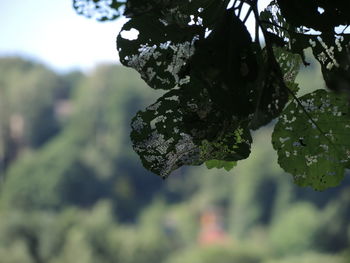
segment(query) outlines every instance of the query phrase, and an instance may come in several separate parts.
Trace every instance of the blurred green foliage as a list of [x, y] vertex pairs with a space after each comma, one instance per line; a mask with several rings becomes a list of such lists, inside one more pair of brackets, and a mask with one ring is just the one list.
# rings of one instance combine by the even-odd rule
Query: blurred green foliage
[[[166, 182], [144, 170], [129, 141], [129, 121], [133, 115], [159, 95], [145, 87], [137, 75], [129, 70], [118, 66], [102, 65], [87, 75], [77, 72], [59, 75], [39, 64], [18, 58], [1, 58], [0, 63], [0, 154], [2, 182], [0, 192], [0, 263], [7, 263], [112, 263], [116, 262], [131, 263], [225, 262], [244, 263], [325, 263], [349, 263], [350, 215], [350, 179], [339, 187], [322, 192], [296, 187], [276, 163], [277, 158], [268, 139], [271, 135], [272, 127], [261, 129], [254, 137], [255, 142], [250, 159], [239, 162], [230, 173], [221, 168], [208, 170], [205, 166], [193, 168], [180, 168]], [[298, 82], [307, 81], [306, 77]]]

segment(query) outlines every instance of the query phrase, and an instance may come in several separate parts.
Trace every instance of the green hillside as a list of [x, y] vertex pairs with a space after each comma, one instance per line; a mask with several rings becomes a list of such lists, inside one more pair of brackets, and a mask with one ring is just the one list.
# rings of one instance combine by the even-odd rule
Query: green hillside
[[[129, 140], [130, 118], [161, 94], [148, 88], [134, 71], [119, 66], [101, 65], [89, 74], [74, 72], [64, 75], [59, 75], [42, 65], [19, 58], [0, 58], [0, 164], [1, 172], [0, 205], [0, 263], [152, 263], [211, 263], [348, 263], [350, 256], [350, 184], [349, 177], [339, 187], [320, 192], [295, 186], [290, 175], [284, 173], [277, 164], [277, 158], [270, 141], [273, 124], [254, 135], [254, 145], [250, 158], [241, 162], [230, 172], [220, 169], [208, 169], [204, 166], [182, 168], [176, 171], [165, 181], [144, 169]], [[301, 76], [299, 83], [311, 81], [307, 70]], [[317, 81], [313, 80], [315, 85], [322, 85]]]

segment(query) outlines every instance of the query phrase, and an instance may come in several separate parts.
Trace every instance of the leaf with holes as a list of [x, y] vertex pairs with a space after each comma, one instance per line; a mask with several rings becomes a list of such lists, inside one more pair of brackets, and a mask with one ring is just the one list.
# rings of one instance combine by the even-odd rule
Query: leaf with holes
[[281, 14], [284, 16], [288, 23], [298, 27], [306, 27], [311, 28], [317, 31], [334, 33], [334, 28], [338, 26], [350, 23], [350, 16], [348, 11], [350, 7], [350, 3], [348, 1], [336, 0], [331, 1], [319, 0], [308, 1], [300, 0], [276, 0], [281, 10]]
[[295, 40], [292, 46], [292, 51], [297, 51], [311, 47], [314, 56], [319, 63], [320, 63], [323, 76], [328, 88], [334, 91], [345, 91], [350, 92], [350, 44], [349, 46], [350, 36], [347, 35], [341, 36], [328, 35], [324, 34], [318, 36], [306, 35], [295, 33], [293, 36]]
[[[180, 1], [171, 2], [158, 0], [158, 2], [162, 2], [162, 6], [151, 5], [148, 12], [137, 15], [124, 25], [117, 39], [117, 45], [121, 62], [126, 66], [131, 67], [138, 71], [149, 86], [156, 89], [170, 90], [176, 86], [180, 86], [189, 82], [189, 74], [184, 73], [188, 65], [188, 61], [195, 51], [195, 42], [200, 39], [204, 38], [205, 32], [211, 28], [215, 20], [225, 12], [225, 3], [229, 1], [223, 0], [218, 2], [213, 0], [184, 2]], [[125, 37], [126, 32], [134, 31], [136, 36], [132, 39]], [[139, 13], [140, 10], [129, 11]], [[158, 12], [160, 7], [163, 12]], [[133, 10], [130, 5], [128, 9]]]
[[[147, 14], [132, 19], [124, 25], [117, 39], [117, 44], [121, 62], [126, 66], [131, 67], [138, 71], [150, 87], [157, 89], [161, 89], [168, 90], [173, 88], [177, 85], [181, 85], [190, 81], [187, 76], [182, 77], [180, 73], [185, 66], [187, 61], [194, 54], [194, 42], [198, 39], [202, 29], [197, 26], [182, 28], [174, 24], [170, 25], [166, 24], [152, 14]], [[123, 33], [132, 31], [133, 30], [139, 35], [134, 39], [130, 39], [124, 38]]]
[[287, 83], [294, 83], [297, 75], [299, 72], [300, 66], [302, 62], [300, 56], [292, 53], [285, 48], [279, 47], [275, 47], [274, 50], [274, 54], [282, 72], [284, 80]]
[[254, 106], [254, 111], [251, 118], [250, 128], [255, 130], [262, 126], [267, 124], [279, 116], [290, 98], [289, 91], [282, 85], [283, 81], [287, 87], [293, 92], [298, 92], [298, 86], [295, 82], [295, 79], [300, 67], [301, 61], [300, 57], [287, 51], [285, 48], [278, 47], [274, 47], [273, 50], [276, 60], [281, 72], [281, 75], [275, 68], [269, 64], [269, 59], [266, 50], [263, 50], [262, 54], [257, 55], [260, 69], [258, 79], [253, 85], [250, 96]]
[[192, 96], [190, 100], [182, 90], [172, 90], [167, 93], [154, 104], [150, 106], [144, 111], [137, 114], [133, 119], [131, 137], [135, 151], [139, 154], [144, 166], [151, 171], [163, 177], [168, 176], [171, 172], [184, 165], [199, 165], [208, 160], [214, 159], [228, 161], [235, 161], [249, 157], [251, 138], [250, 133], [243, 121], [239, 121], [237, 118], [225, 119], [210, 102], [206, 93], [198, 94], [196, 99]]
[[134, 18], [149, 13], [153, 13], [164, 22], [167, 24], [176, 24], [181, 27], [185, 27], [194, 24], [201, 25], [205, 28], [211, 28], [212, 26], [225, 10], [230, 0], [193, 0], [189, 1], [177, 0], [150, 0], [146, 1], [142, 0], [127, 0], [124, 16]]
[[[305, 65], [309, 64], [305, 61], [304, 50], [311, 47], [314, 56], [321, 65], [323, 76], [328, 88], [335, 91], [346, 91], [350, 93], [350, 38], [348, 34], [334, 34], [335, 27], [340, 25], [349, 19], [348, 12], [343, 12], [344, 8], [350, 4], [342, 4], [343, 1], [327, 4], [323, 1], [310, 2], [296, 0], [292, 1], [281, 0], [279, 1], [272, 1], [270, 4], [260, 15], [261, 21], [265, 29], [269, 31], [269, 35], [273, 36], [269, 39], [274, 43], [278, 43], [283, 46], [283, 41], [290, 52], [301, 55]], [[322, 14], [318, 11], [319, 6], [325, 10]], [[311, 32], [311, 27], [321, 32]], [[312, 15], [316, 18], [311, 19]], [[326, 18], [327, 23], [324, 22]]]
[[310, 186], [317, 190], [323, 190], [329, 187], [338, 185], [344, 176], [344, 170], [349, 167], [350, 153], [350, 123], [349, 106], [346, 97], [322, 90], [318, 90], [299, 98], [300, 102], [313, 121], [305, 114], [302, 108], [295, 100], [291, 102], [282, 114], [275, 127], [272, 137], [272, 142], [274, 147], [278, 153], [278, 162], [283, 169], [293, 175], [296, 183], [301, 186]]
[[113, 20], [121, 16], [121, 8], [125, 3], [125, 1], [111, 0], [73, 0], [73, 6], [77, 13], [85, 16], [89, 18], [94, 18], [99, 21], [106, 21]]

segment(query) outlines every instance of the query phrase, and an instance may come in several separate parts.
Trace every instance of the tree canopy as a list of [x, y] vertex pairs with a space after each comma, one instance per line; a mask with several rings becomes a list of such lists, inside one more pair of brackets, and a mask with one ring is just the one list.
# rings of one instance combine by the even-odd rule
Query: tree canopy
[[[350, 20], [350, 2], [338, 0], [331, 1], [321, 0], [306, 1], [298, 0], [273, 0], [261, 13], [258, 8], [259, 0], [194, 0], [190, 1], [172, 0], [126, 0], [73, 0], [73, 5], [77, 12], [101, 21], [112, 20], [122, 15], [128, 18], [117, 38], [117, 46], [121, 63], [138, 71], [143, 79], [151, 88], [166, 90], [165, 94], [143, 111], [138, 112], [132, 120], [131, 137], [134, 149], [139, 155], [144, 166], [152, 172], [164, 177], [183, 165], [199, 165], [206, 162], [208, 167], [231, 169], [236, 161], [248, 158], [252, 142], [251, 131], [266, 125], [278, 117], [272, 137], [272, 144], [277, 152], [280, 166], [294, 177], [296, 184], [303, 186], [310, 186], [317, 190], [321, 190], [338, 185], [344, 177], [345, 170], [350, 167], [350, 124], [349, 113], [350, 71], [349, 35], [347, 30]], [[301, 65], [309, 65], [304, 53], [305, 49], [311, 49], [314, 57], [320, 63], [326, 87], [302, 96], [298, 94], [299, 87], [295, 80]], [[246, 24], [251, 17], [255, 23], [255, 36], [251, 36]], [[126, 37], [128, 32], [134, 33], [134, 37]]]

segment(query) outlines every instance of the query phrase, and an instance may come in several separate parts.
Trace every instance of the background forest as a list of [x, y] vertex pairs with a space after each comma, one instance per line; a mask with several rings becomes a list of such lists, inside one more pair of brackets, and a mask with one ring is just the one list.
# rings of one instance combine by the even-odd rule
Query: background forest
[[[345, 179], [341, 186], [320, 192], [294, 186], [291, 176], [284, 173], [278, 165], [270, 142], [272, 126], [261, 129], [254, 137], [255, 141], [250, 159], [240, 162], [231, 172], [203, 167], [186, 167], [177, 171], [164, 181], [144, 169], [129, 140], [129, 121], [136, 112], [155, 100], [161, 94], [147, 88], [136, 72], [119, 66], [101, 65], [87, 75], [77, 71], [59, 75], [40, 64], [15, 57], [0, 58], [0, 168], [1, 178], [0, 201], [0, 263], [117, 263], [207, 263], [211, 262], [228, 263], [344, 263], [349, 262], [350, 220], [350, 178]], [[314, 65], [304, 70], [299, 78], [299, 83], [315, 89], [323, 86], [318, 68]]]

